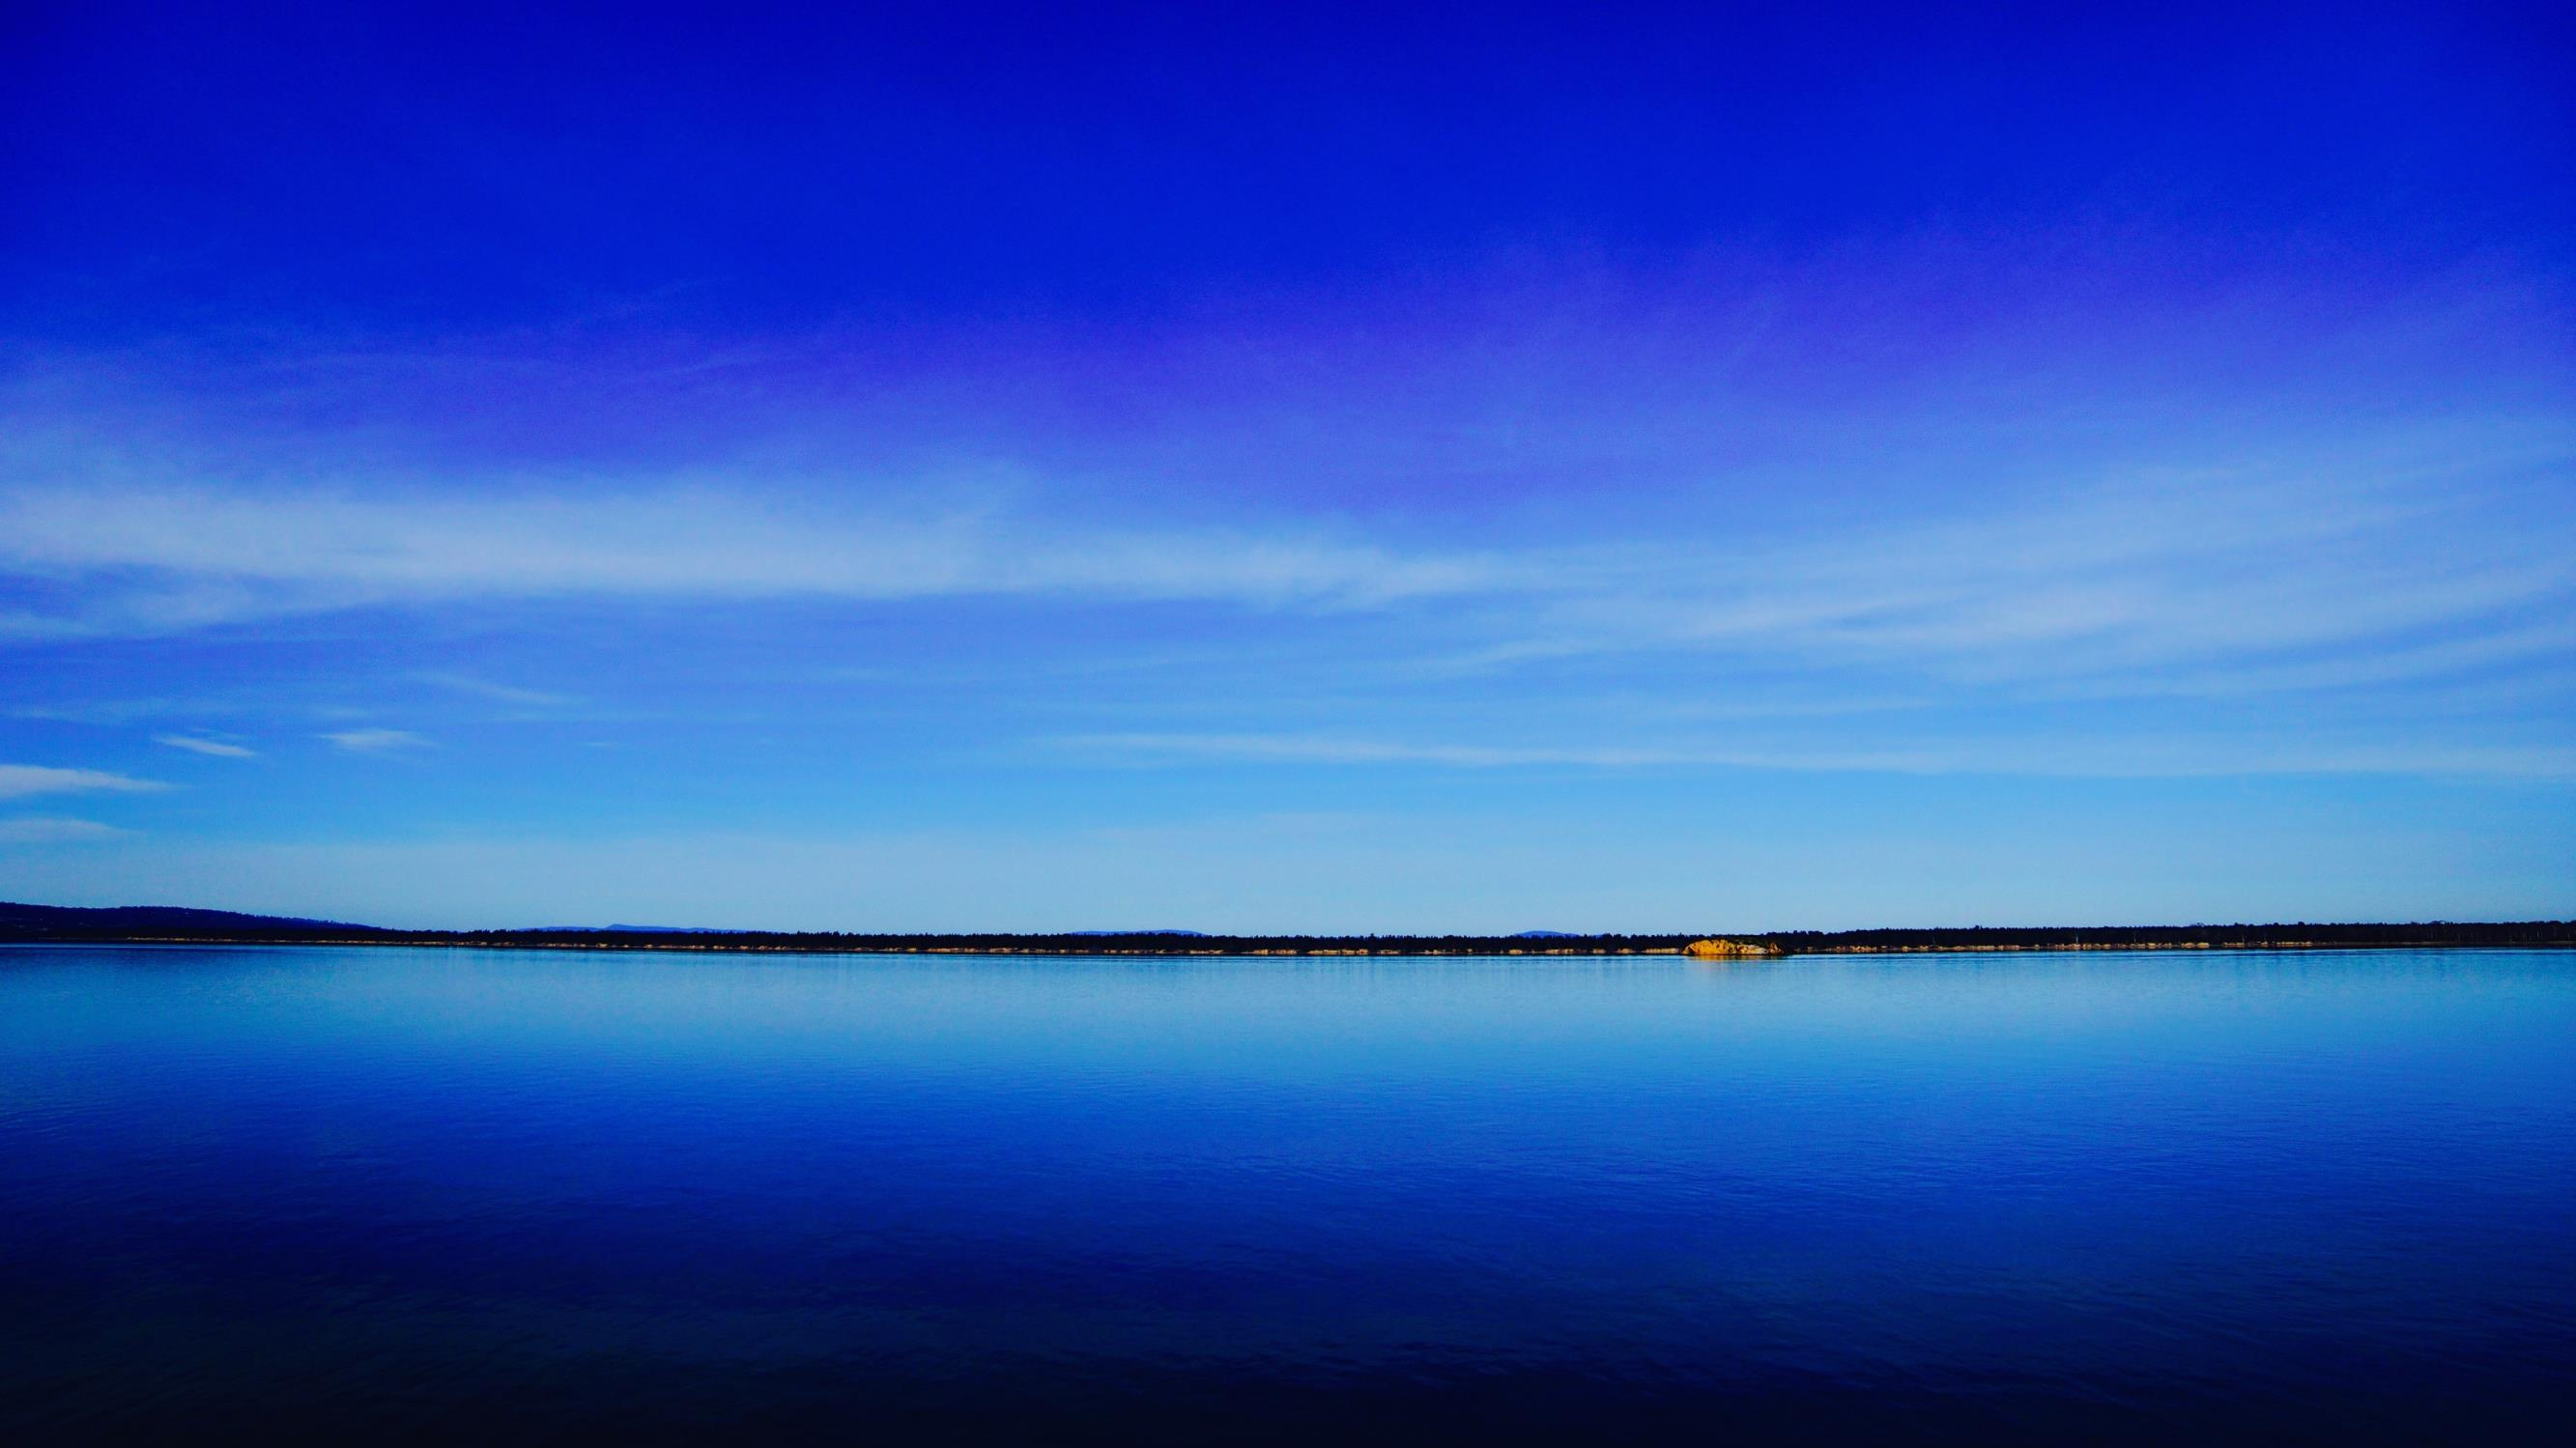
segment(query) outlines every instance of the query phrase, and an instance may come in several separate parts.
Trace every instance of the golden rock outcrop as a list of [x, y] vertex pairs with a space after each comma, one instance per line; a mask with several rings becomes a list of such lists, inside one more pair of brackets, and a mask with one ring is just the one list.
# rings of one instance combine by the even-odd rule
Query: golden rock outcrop
[[1723, 938], [1708, 938], [1695, 941], [1684, 947], [1682, 953], [1689, 957], [1704, 959], [1761, 957], [1777, 956], [1785, 953], [1776, 945], [1761, 941], [1745, 941]]

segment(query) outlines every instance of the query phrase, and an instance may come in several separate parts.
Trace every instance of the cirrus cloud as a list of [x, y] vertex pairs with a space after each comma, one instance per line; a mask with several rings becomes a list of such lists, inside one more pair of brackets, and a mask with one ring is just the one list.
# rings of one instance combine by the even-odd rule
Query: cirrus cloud
[[0, 845], [106, 840], [125, 837], [133, 832], [90, 820], [58, 817], [20, 817], [0, 820]]
[[384, 753], [430, 747], [430, 740], [414, 732], [387, 728], [363, 728], [325, 733], [319, 736], [343, 751], [358, 753]]
[[112, 792], [134, 793], [162, 791], [172, 787], [164, 783], [100, 770], [26, 765], [0, 764], [0, 798], [13, 798], [53, 793]]
[[230, 758], [255, 758], [256, 751], [240, 745], [212, 739], [180, 734], [162, 734], [154, 736], [155, 742], [165, 746], [213, 757]]
[[738, 489], [656, 486], [604, 496], [557, 493], [411, 495], [380, 488], [220, 488], [122, 483], [90, 477], [76, 485], [0, 488], [0, 575], [83, 582], [47, 606], [0, 611], [0, 634], [34, 638], [170, 634], [243, 621], [374, 606], [452, 603], [482, 598], [630, 597], [899, 599], [1030, 594], [1345, 606], [1482, 590], [1507, 582], [1494, 559], [1408, 552], [1306, 532], [1074, 527], [968, 509], [921, 515], [789, 502]]

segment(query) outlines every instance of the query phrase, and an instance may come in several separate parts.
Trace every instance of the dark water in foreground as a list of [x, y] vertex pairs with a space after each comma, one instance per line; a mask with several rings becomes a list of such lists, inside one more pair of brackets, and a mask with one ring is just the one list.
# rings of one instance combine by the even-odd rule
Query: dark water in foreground
[[282, 1439], [411, 1430], [482, 1439], [772, 1435], [1421, 1440], [1496, 1438], [2544, 1441], [2576, 1413], [2576, 954], [2507, 952], [1858, 958], [1716, 968], [1657, 961], [1125, 962], [223, 949], [0, 949], [0, 1437], [117, 1439], [255, 1425]]

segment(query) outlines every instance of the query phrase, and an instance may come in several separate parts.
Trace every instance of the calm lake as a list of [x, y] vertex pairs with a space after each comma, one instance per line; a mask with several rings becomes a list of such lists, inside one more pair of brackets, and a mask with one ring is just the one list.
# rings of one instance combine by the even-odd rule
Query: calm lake
[[2555, 1441], [2576, 1409], [2576, 953], [2510, 951], [1854, 957], [1704, 967], [1668, 959], [1118, 961], [334, 949], [0, 947], [0, 1435], [19, 1442], [256, 1428], [281, 1438], [429, 1431], [476, 1440], [804, 1435], [1430, 1440], [1536, 1436], [1947, 1441]]

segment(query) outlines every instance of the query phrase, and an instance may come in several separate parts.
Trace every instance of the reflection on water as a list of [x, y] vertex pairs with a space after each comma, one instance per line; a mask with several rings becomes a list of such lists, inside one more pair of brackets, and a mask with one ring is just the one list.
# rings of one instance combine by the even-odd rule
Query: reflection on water
[[490, 1438], [795, 1433], [1447, 1438], [1539, 1433], [1900, 1439], [2554, 1437], [2576, 1388], [2576, 954], [2523, 952], [1867, 957], [1712, 967], [1640, 959], [1067, 961], [344, 950], [0, 950], [0, 1427], [109, 1437], [238, 1421], [296, 1434], [414, 1428]]

